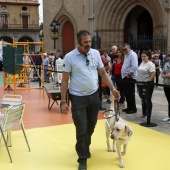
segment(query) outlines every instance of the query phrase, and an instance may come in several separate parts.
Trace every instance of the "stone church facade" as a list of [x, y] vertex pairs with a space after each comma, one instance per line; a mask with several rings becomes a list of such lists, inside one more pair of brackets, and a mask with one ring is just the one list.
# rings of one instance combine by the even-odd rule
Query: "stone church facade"
[[[110, 49], [112, 45], [116, 45], [121, 46], [125, 42], [129, 42], [135, 48], [144, 48], [149, 47], [153, 49], [157, 48], [165, 52], [169, 52], [170, 50], [170, 0], [103, 0], [43, 0], [44, 25], [44, 29], [45, 49], [49, 51], [52, 50], [61, 50], [64, 54], [76, 47], [76, 35], [79, 30], [86, 29], [91, 33], [93, 38], [100, 37], [100, 49]], [[58, 33], [58, 38], [56, 42], [56, 49], [54, 49], [53, 44], [53, 40], [49, 37], [53, 34], [50, 29], [50, 25], [53, 19], [57, 20], [60, 25]]]

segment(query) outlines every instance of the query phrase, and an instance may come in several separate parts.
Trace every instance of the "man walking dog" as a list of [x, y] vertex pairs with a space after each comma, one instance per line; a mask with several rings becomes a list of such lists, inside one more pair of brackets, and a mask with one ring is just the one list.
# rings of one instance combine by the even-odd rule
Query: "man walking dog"
[[70, 98], [72, 105], [71, 112], [72, 110], [72, 116], [76, 130], [76, 140], [77, 138], [76, 147], [76, 151], [78, 155], [78, 164], [79, 162], [78, 170], [87, 170], [86, 161], [87, 163], [87, 158], [91, 157], [91, 152], [90, 154], [89, 146], [91, 143], [91, 137], [94, 131], [95, 126], [97, 122], [97, 118], [99, 110], [100, 105], [100, 101], [98, 93], [98, 72], [103, 80], [110, 89], [115, 98], [119, 99], [120, 97], [119, 93], [114, 87], [110, 78], [106, 72], [99, 53], [96, 49], [91, 49], [91, 44], [92, 42], [90, 33], [86, 30], [78, 31], [77, 38], [78, 46], [72, 51], [67, 54], [64, 59], [63, 70], [63, 74], [61, 86], [61, 107], [62, 113], [67, 113], [69, 109], [66, 100], [66, 95], [68, 87], [68, 82], [70, 78], [70, 84], [69, 88]]

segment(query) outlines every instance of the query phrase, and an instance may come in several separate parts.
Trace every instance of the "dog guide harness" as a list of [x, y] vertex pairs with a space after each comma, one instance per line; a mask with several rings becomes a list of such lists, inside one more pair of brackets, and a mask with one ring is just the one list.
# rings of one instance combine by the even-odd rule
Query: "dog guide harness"
[[112, 131], [112, 130], [108, 122], [108, 119], [112, 118], [114, 115], [116, 117], [116, 121], [120, 120], [119, 119], [120, 114], [119, 103], [118, 101], [115, 101], [115, 110], [115, 114], [110, 114], [107, 116], [104, 114], [111, 111], [113, 112], [114, 110], [110, 109], [107, 110], [103, 112], [103, 115], [105, 119], [107, 124], [111, 131]]

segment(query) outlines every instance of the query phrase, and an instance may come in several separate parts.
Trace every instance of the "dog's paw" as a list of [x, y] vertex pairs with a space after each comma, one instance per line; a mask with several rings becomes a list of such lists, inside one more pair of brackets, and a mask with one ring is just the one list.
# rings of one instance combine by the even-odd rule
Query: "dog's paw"
[[113, 150], [113, 152], [116, 152], [117, 151], [114, 147]]
[[123, 157], [126, 153], [125, 152], [121, 152], [121, 153]]
[[119, 166], [120, 164], [120, 168], [125, 168], [123, 161], [120, 161]]
[[110, 152], [112, 151], [111, 148], [107, 148], [107, 151]]
[[116, 152], [117, 150], [115, 146], [113, 148], [113, 152]]

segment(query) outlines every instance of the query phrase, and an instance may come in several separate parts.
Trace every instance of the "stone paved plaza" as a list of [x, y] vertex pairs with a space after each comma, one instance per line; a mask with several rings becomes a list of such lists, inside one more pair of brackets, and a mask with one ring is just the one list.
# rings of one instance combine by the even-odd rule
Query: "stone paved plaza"
[[[162, 119], [168, 116], [168, 106], [167, 101], [164, 94], [163, 87], [155, 87], [153, 94], [152, 100], [153, 104], [153, 109], [152, 114], [151, 123], [155, 123], [158, 125], [155, 127], [150, 127], [153, 129], [160, 132], [170, 135], [170, 124], [169, 124], [166, 122], [162, 122]], [[136, 97], [137, 109], [138, 109], [136, 114], [130, 114], [130, 115], [123, 112], [121, 112], [121, 117], [126, 120], [140, 125], [140, 123], [145, 122], [146, 122], [146, 120], [138, 117], [142, 114], [141, 101], [136, 91]], [[45, 83], [44, 86], [47, 87], [48, 90], [51, 90], [50, 89], [55, 91], [57, 88], [54, 86], [53, 85], [52, 81], [51, 83]], [[110, 105], [105, 103], [106, 99], [103, 99], [102, 105], [102, 109], [103, 108], [109, 109]], [[38, 82], [32, 82], [31, 84], [38, 87]], [[0, 72], [0, 77], [2, 80], [2, 72]], [[162, 79], [160, 77], [160, 84], [162, 83]]]

